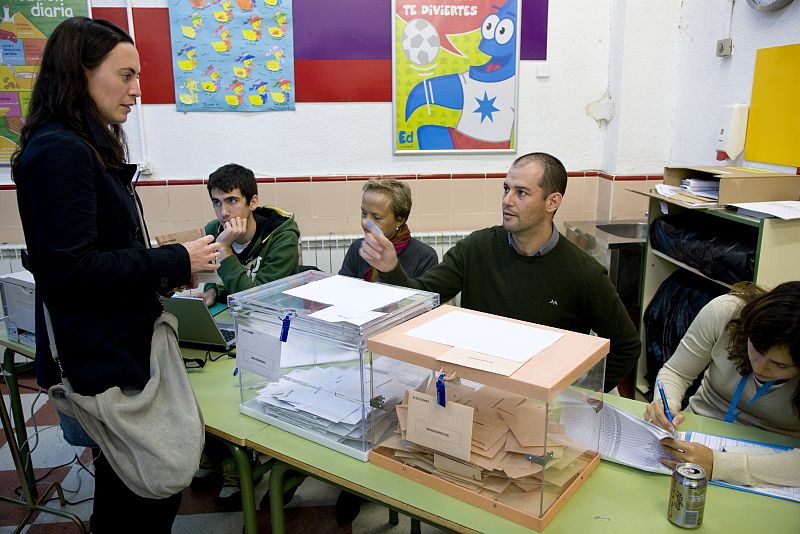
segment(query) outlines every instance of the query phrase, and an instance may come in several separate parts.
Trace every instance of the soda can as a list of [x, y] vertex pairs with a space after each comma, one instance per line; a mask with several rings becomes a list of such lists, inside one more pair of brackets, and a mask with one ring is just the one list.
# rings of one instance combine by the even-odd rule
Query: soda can
[[697, 464], [687, 463], [678, 463], [673, 472], [668, 507], [668, 519], [677, 526], [690, 529], [698, 528], [702, 525], [707, 484], [706, 474], [703, 468]]

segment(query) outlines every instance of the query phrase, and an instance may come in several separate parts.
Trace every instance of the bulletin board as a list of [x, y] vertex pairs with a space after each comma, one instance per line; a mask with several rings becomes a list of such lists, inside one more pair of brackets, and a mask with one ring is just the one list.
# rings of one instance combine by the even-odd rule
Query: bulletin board
[[755, 68], [744, 155], [746, 160], [764, 162], [773, 164], [800, 167], [800, 85], [800, 44], [758, 49], [756, 56]]

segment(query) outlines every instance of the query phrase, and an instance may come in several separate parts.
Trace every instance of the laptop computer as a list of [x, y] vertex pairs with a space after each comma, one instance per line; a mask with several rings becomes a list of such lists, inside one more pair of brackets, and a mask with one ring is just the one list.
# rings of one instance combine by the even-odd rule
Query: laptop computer
[[235, 325], [231, 323], [216, 321], [202, 299], [190, 297], [174, 296], [170, 298], [161, 298], [165, 310], [175, 316], [178, 321], [178, 337], [180, 345], [184, 346], [215, 350], [222, 352], [230, 350], [235, 344]]

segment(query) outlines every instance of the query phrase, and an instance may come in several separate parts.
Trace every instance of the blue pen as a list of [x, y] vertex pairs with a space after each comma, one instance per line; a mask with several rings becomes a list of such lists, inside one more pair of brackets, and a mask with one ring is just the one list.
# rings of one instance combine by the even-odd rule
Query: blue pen
[[365, 223], [369, 230], [371, 232], [376, 235], [380, 237], [384, 236], [383, 231], [377, 225], [375, 222], [368, 218], [366, 220], [365, 218]]
[[664, 409], [665, 414], [671, 425], [673, 421], [673, 417], [670, 411], [667, 401], [666, 395], [661, 381], [657, 379], [656, 383], [662, 402]]

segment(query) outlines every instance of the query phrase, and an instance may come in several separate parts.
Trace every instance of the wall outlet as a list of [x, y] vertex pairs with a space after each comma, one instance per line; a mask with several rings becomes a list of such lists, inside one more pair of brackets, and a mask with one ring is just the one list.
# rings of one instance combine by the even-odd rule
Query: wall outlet
[[731, 38], [727, 38], [718, 40], [716, 44], [716, 56], [721, 57], [727, 57], [732, 55], [733, 42]]
[[141, 162], [137, 164], [138, 166], [139, 172], [143, 175], [151, 175], [153, 172], [152, 164], [149, 162]]

